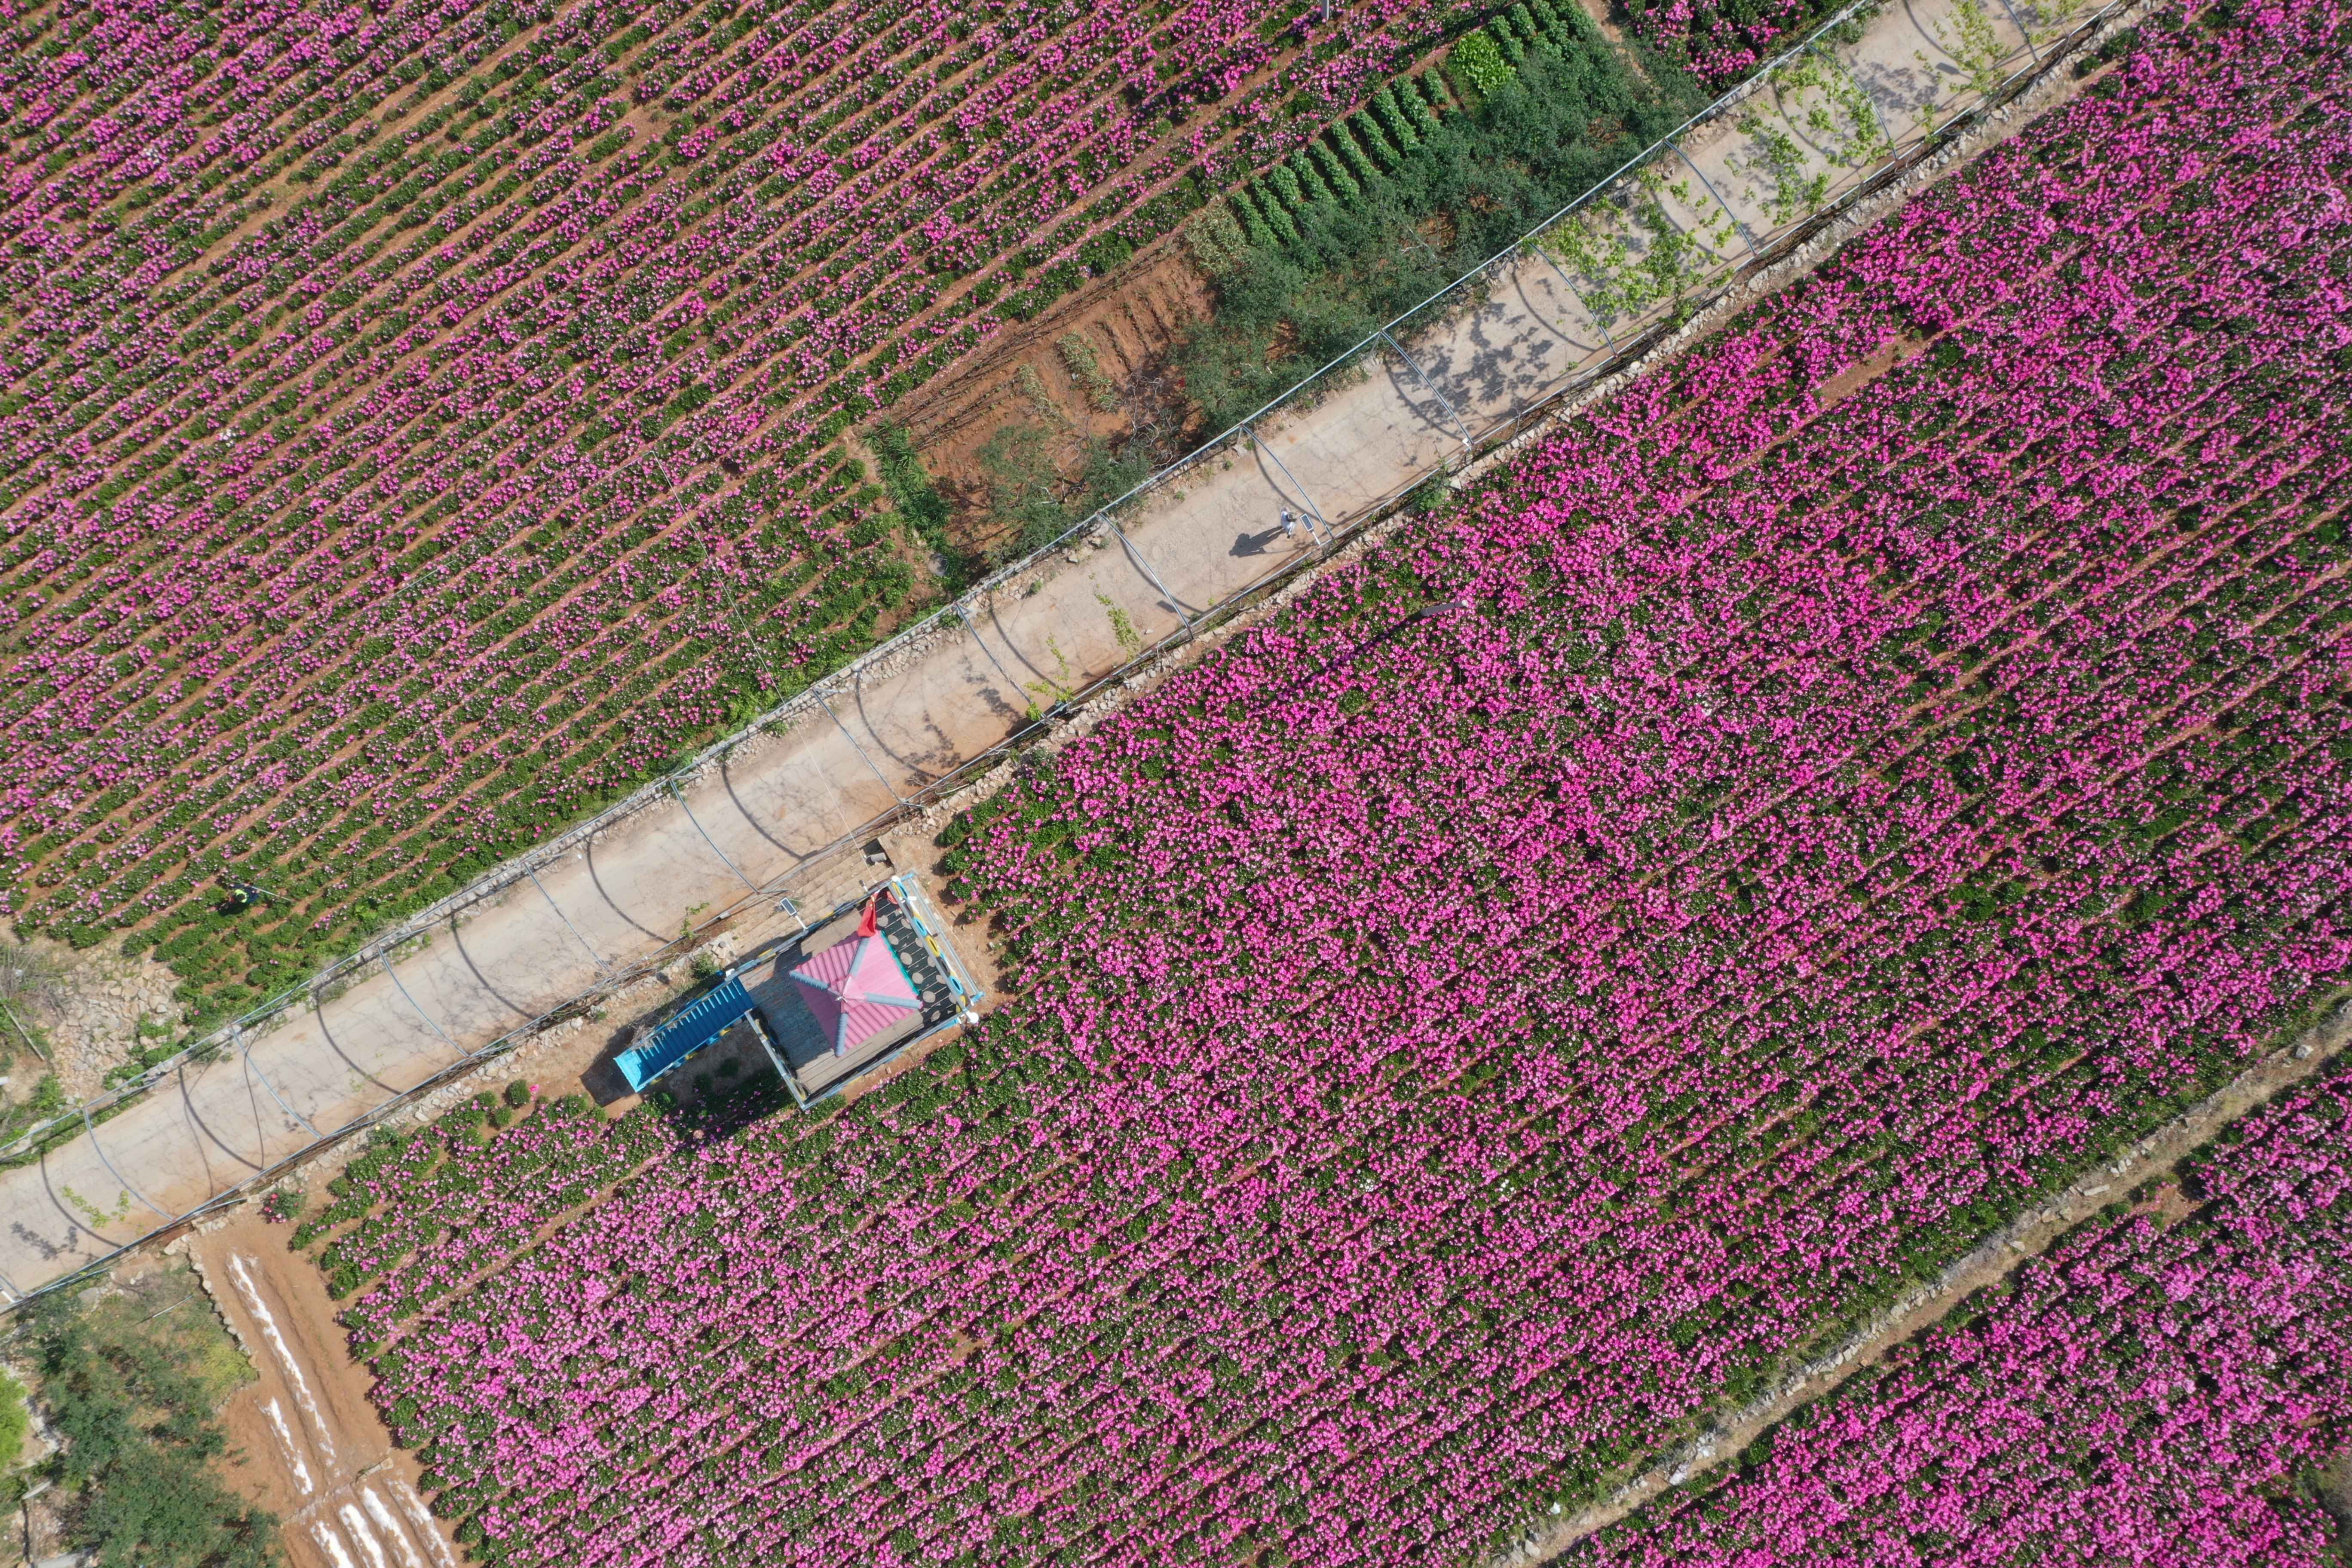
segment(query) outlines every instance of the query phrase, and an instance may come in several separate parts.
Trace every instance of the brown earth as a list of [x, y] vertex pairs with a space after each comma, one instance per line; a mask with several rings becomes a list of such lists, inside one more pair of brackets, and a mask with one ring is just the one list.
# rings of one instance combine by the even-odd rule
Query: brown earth
[[[51, 938], [38, 935], [21, 944], [48, 977], [30, 994], [6, 1001], [7, 1017], [0, 1022], [0, 1072], [9, 1080], [0, 1090], [0, 1104], [24, 1100], [44, 1073], [54, 1071], [69, 1101], [89, 1098], [103, 1089], [106, 1074], [127, 1061], [135, 1047], [154, 1045], [183, 1035], [184, 1008], [177, 996], [178, 977], [151, 955], [126, 957], [121, 951], [123, 933], [118, 932], [90, 949], [78, 951]], [[37, 1043], [24, 1031], [26, 1024], [38, 1032]]]
[[1870, 383], [1915, 357], [1927, 346], [1924, 340], [1900, 332], [1890, 342], [1827, 381], [1814, 393], [1820, 406], [1824, 412], [1856, 394]]
[[2337, 1452], [2314, 1477], [2314, 1490], [2322, 1507], [2337, 1524], [2337, 1550], [2352, 1559], [2352, 1447]]
[[[1094, 442], [1118, 447], [1141, 437], [1155, 461], [1173, 455], [1189, 436], [1188, 411], [1171, 370], [1173, 350], [1186, 329], [1210, 314], [1210, 286], [1179, 243], [1163, 241], [1145, 256], [1065, 298], [1032, 322], [1006, 329], [955, 369], [898, 404], [891, 416], [906, 427], [930, 476], [956, 511], [950, 531], [960, 547], [985, 552], [1002, 543], [1003, 532], [988, 520], [989, 477], [979, 451], [1001, 428], [1025, 422], [1046, 429], [1055, 462], [1066, 479], [1075, 478]], [[1082, 384], [1059, 344], [1073, 334], [1092, 351], [1103, 380], [1093, 388]]]
[[244, 1462], [227, 1477], [232, 1487], [279, 1513], [281, 1545], [294, 1568], [457, 1568], [457, 1552], [415, 1489], [419, 1468], [414, 1457], [396, 1448], [368, 1397], [371, 1376], [350, 1358], [321, 1276], [309, 1259], [288, 1252], [288, 1228], [266, 1224], [250, 1209], [190, 1237], [185, 1248], [219, 1310], [246, 1350], [259, 1380], [232, 1395], [221, 1414]]

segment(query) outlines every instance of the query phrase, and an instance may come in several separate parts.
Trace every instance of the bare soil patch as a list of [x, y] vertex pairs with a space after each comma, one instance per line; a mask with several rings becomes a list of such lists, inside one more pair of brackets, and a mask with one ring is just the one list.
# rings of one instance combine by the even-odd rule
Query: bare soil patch
[[280, 1542], [296, 1568], [457, 1568], [457, 1552], [415, 1490], [419, 1468], [414, 1457], [396, 1448], [367, 1395], [373, 1380], [349, 1355], [321, 1276], [309, 1259], [288, 1252], [288, 1228], [268, 1224], [249, 1210], [189, 1237], [185, 1248], [221, 1316], [246, 1350], [258, 1380], [232, 1395], [221, 1413], [244, 1463], [228, 1470], [228, 1484], [280, 1514]]
[[46, 936], [20, 943], [22, 961], [41, 977], [26, 992], [5, 1002], [9, 1016], [0, 1021], [0, 1072], [10, 1080], [0, 1091], [0, 1100], [14, 1102], [26, 1098], [42, 1074], [54, 1070], [69, 1100], [84, 1100], [102, 1090], [108, 1072], [126, 1062], [135, 1048], [172, 1044], [184, 1035], [184, 1011], [177, 996], [178, 976], [151, 956], [126, 957], [119, 932], [93, 947], [79, 951]]
[[1178, 246], [1163, 243], [1144, 257], [1057, 303], [1034, 321], [1005, 330], [957, 370], [913, 395], [894, 409], [938, 487], [955, 510], [950, 530], [959, 547], [983, 552], [1002, 543], [1004, 531], [989, 521], [990, 475], [979, 454], [993, 436], [1009, 426], [1026, 423], [1048, 431], [1052, 456], [1065, 479], [1076, 479], [1095, 443], [1118, 447], [1141, 437], [1156, 457], [1168, 455], [1189, 436], [1186, 408], [1172, 374], [1172, 352], [1186, 329], [1210, 315], [1210, 285]]
[[1814, 394], [1820, 408], [1824, 412], [1858, 393], [1874, 381], [1919, 354], [1927, 345], [1925, 340], [1899, 332], [1893, 341], [1825, 382]]
[[2352, 1558], [2352, 1447], [2338, 1451], [2313, 1478], [2313, 1489], [2321, 1506], [2337, 1525], [2337, 1551]]

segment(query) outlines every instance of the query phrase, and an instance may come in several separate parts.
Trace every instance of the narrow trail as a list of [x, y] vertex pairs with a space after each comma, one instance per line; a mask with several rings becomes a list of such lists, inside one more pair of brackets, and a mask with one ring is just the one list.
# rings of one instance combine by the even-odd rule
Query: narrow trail
[[245, 1460], [235, 1484], [281, 1518], [279, 1541], [294, 1568], [459, 1568], [459, 1556], [415, 1489], [416, 1461], [397, 1450], [367, 1398], [368, 1374], [348, 1359], [320, 1276], [308, 1259], [287, 1251], [284, 1229], [247, 1216], [193, 1237], [187, 1250], [205, 1288], [255, 1367], [258, 1381], [230, 1398], [222, 1415]]

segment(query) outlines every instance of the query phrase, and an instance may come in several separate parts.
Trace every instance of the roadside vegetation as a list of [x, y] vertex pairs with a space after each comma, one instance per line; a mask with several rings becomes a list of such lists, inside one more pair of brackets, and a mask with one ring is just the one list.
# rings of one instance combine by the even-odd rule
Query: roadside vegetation
[[[223, 1479], [222, 1461], [236, 1462], [217, 1413], [227, 1395], [255, 1376], [241, 1351], [215, 1319], [192, 1269], [175, 1265], [127, 1283], [46, 1300], [26, 1310], [21, 1342], [9, 1348], [32, 1383], [32, 1394], [53, 1448], [45, 1458], [0, 1477], [0, 1500], [13, 1509], [29, 1500], [41, 1513], [42, 1531], [59, 1552], [87, 1552], [100, 1568], [261, 1568], [281, 1561], [275, 1543], [277, 1519], [241, 1498]], [[29, 1425], [26, 1407], [11, 1388], [0, 1386], [0, 1451], [22, 1454]]]

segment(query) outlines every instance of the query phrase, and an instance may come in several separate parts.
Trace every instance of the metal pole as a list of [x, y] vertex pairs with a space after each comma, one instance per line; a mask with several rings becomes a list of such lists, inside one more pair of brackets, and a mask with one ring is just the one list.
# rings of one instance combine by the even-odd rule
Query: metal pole
[[1379, 335], [1405, 363], [1430, 395], [1437, 400], [1455, 424], [1467, 451], [1475, 456], [1475, 447], [1466, 426], [1454, 407], [1437, 386], [1425, 375], [1413, 359], [1384, 328]]
[[2010, 0], [2000, 0], [2004, 9], [2018, 26], [2030, 56], [2037, 65], [2041, 62], [2040, 54], [2031, 36], [2031, 32]]
[[282, 1110], [310, 1131], [314, 1140], [321, 1138], [318, 1129], [289, 1103], [252, 1059], [250, 1043], [246, 1040], [240, 1026], [233, 1026], [233, 1037], [238, 1043], [243, 1059], [248, 1070], [262, 1081]]
[[1698, 179], [1724, 214], [1732, 223], [1750, 258], [1756, 256], [1756, 247], [1745, 223], [1737, 216], [1707, 177], [1675, 142], [1670, 139], [1664, 144], [1676, 154]]
[[35, 1040], [12, 1007], [0, 1003], [0, 1010], [7, 1013], [11, 1023], [28, 1047], [46, 1066], [54, 1066], [52, 1061]]
[[124, 1190], [155, 1213], [163, 1216], [167, 1224], [176, 1221], [180, 1216], [163, 1209], [146, 1197], [129, 1183], [111, 1163], [96, 1137], [94, 1128], [88, 1109], [84, 1107], [81, 1113], [87, 1137], [104, 1167]]
[[1303, 485], [1282, 460], [1271, 443], [1259, 437], [1252, 426], [1245, 424], [1240, 427], [1245, 438], [1272, 461], [1289, 483], [1298, 491], [1302, 503], [1328, 533], [1337, 534], [1333, 525]]
[[1537, 242], [1529, 247], [1552, 269], [1563, 287], [1581, 308], [1585, 309], [1593, 324], [1604, 338], [1604, 346], [1613, 350], [1614, 345], [1613, 337], [1607, 325], [1577, 289], [1569, 276], [1540, 245]]
[[855, 735], [840, 719], [820, 690], [812, 689], [816, 700], [877, 779], [902, 807], [910, 805], [882, 771]]
[[800, 910], [795, 901], [789, 895], [778, 894], [778, 906], [782, 911], [790, 913], [801, 926], [800, 935], [805, 936], [812, 928]]
[[410, 1005], [443, 1041], [462, 1057], [471, 1059], [474, 1054], [457, 1045], [421, 1005], [397, 976], [387, 953], [382, 959], [383, 971]]
[[720, 861], [749, 888], [757, 893], [760, 889], [725, 853], [704, 829], [677, 787], [674, 776], [664, 781], [668, 792], [680, 806], [685, 815]]
[[992, 664], [1016, 692], [1024, 689], [988, 646], [979, 628], [969, 615], [962, 600], [957, 600], [951, 606]]
[[526, 866], [526, 874], [541, 893], [542, 897], [588, 953], [593, 963], [608, 981], [614, 977], [614, 973], [610, 964], [601, 958], [537, 878], [535, 868]]
[[1195, 631], [1192, 619], [1178, 598], [1169, 589], [1139, 549], [1114, 519], [1106, 519], [1106, 522], [1118, 537], [1123, 548], [1162, 596], [1185, 627], [1189, 638]]

